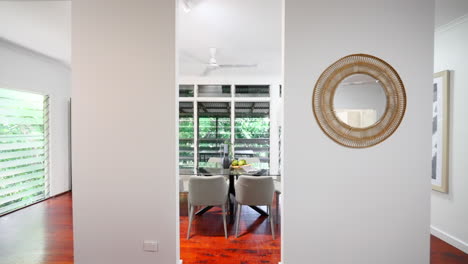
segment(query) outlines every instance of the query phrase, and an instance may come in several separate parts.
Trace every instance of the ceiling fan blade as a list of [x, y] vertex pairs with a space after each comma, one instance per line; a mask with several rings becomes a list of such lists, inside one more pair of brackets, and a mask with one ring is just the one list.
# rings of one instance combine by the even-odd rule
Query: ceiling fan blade
[[258, 66], [257, 64], [220, 64], [219, 67], [224, 68], [254, 68]]

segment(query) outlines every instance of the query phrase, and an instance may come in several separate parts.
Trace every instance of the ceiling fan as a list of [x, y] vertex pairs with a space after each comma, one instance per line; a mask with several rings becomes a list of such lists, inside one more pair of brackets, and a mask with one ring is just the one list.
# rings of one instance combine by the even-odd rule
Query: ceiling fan
[[216, 58], [217, 48], [213, 47], [209, 49], [210, 54], [210, 58], [207, 64], [206, 62], [206, 68], [202, 74], [202, 76], [205, 76], [212, 72], [212, 71], [220, 69], [233, 68], [253, 68], [257, 67], [257, 64], [218, 64]]

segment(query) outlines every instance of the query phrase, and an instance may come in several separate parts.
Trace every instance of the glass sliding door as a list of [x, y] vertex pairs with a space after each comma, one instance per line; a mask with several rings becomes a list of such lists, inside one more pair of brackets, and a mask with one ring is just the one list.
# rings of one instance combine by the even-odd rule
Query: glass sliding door
[[260, 163], [255, 165], [262, 169], [269, 169], [270, 155], [270, 106], [269, 102], [235, 102], [235, 157], [240, 159], [254, 157], [259, 159]]
[[211, 167], [216, 166], [216, 162], [207, 162], [212, 158], [217, 158], [221, 157], [223, 144], [231, 142], [231, 102], [198, 102], [197, 109], [198, 107], [198, 167]]
[[48, 197], [48, 97], [40, 95], [4, 89], [0, 89], [0, 215], [23, 207]]

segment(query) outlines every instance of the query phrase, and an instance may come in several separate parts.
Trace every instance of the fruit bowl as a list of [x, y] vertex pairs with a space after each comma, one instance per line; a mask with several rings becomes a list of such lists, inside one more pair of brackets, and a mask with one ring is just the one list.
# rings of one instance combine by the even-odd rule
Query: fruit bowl
[[245, 159], [235, 159], [231, 161], [230, 167], [233, 168], [242, 168], [242, 166], [244, 166], [248, 165]]

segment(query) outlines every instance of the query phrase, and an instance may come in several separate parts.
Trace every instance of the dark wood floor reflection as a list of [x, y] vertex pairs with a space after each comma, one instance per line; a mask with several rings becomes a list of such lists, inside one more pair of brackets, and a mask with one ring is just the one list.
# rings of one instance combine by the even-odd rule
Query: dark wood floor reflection
[[462, 251], [448, 244], [437, 237], [431, 236], [431, 264], [468, 264], [468, 255]]
[[[7, 215], [0, 218], [0, 264], [73, 264], [72, 200], [71, 193], [67, 193]], [[186, 237], [187, 218], [186, 195], [181, 193], [180, 201], [181, 223], [181, 254], [184, 264], [199, 263], [241, 264], [254, 263], [277, 263], [280, 258], [280, 237], [272, 240], [268, 221], [250, 209], [244, 210], [241, 228], [241, 237], [237, 239], [233, 237], [233, 229], [230, 230], [230, 236], [228, 240], [224, 238], [221, 218], [219, 209], [213, 209], [207, 214], [194, 221], [193, 225], [192, 238], [187, 242]], [[468, 264], [468, 255], [435, 237], [431, 236], [431, 264]]]
[[5, 264], [68, 264], [73, 263], [73, 241], [72, 218], [72, 199], [71, 192], [55, 197], [7, 215], [0, 217], [0, 263]]
[[279, 230], [280, 224], [275, 225], [277, 237], [273, 240], [271, 234], [270, 223], [266, 217], [262, 216], [247, 206], [243, 206], [240, 226], [240, 234], [239, 238], [235, 238], [234, 221], [228, 223], [228, 240], [224, 236], [224, 232], [221, 211], [221, 209], [216, 207], [201, 216], [196, 216], [192, 224], [191, 238], [186, 240], [188, 222], [187, 211], [187, 195], [182, 193], [180, 196], [180, 232], [181, 258], [184, 264], [207, 263], [229, 264], [272, 263], [277, 264], [280, 260], [280, 243], [281, 239]]

